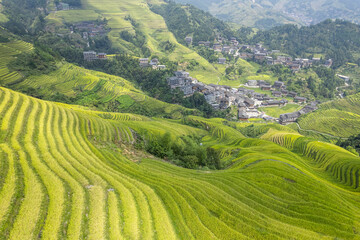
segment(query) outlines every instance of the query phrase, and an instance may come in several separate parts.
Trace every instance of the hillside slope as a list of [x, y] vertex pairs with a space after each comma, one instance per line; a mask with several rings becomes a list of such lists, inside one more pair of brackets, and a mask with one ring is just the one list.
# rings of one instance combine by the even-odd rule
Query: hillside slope
[[[200, 76], [193, 76], [205, 79], [209, 82], [217, 82], [217, 77], [221, 75], [210, 63], [199, 55], [194, 51], [178, 43], [175, 37], [168, 29], [164, 20], [160, 15], [156, 14], [150, 10], [150, 5], [164, 4], [164, 1], [128, 0], [108, 0], [100, 2], [96, 0], [83, 0], [81, 9], [66, 11], [60, 11], [51, 13], [47, 18], [48, 22], [59, 24], [72, 23], [84, 21], [93, 21], [99, 18], [107, 18], [110, 30], [108, 36], [112, 43], [114, 48], [120, 51], [124, 51], [130, 54], [140, 57], [141, 53], [147, 53], [147, 48], [151, 55], [168, 58], [172, 61], [187, 61], [194, 60], [200, 64], [194, 71]], [[141, 42], [144, 41], [144, 44], [140, 46], [129, 40], [121, 37], [123, 31], [131, 35], [133, 39], [141, 38]], [[171, 46], [171, 50], [167, 50], [165, 46]]]
[[[107, 120], [93, 112], [71, 109], [66, 105], [41, 101], [1, 88], [0, 93], [1, 154], [0, 169], [0, 237], [7, 239], [31, 239], [37, 237], [44, 239], [68, 238], [113, 239], [120, 237], [127, 239], [269, 239], [279, 238], [312, 239], [337, 237], [348, 239], [359, 237], [360, 223], [359, 194], [345, 189], [322, 178], [306, 161], [276, 144], [261, 140], [239, 138], [233, 147], [244, 149], [237, 154], [237, 164], [225, 171], [199, 171], [182, 169], [160, 161], [147, 158], [137, 158], [125, 147], [136, 137], [128, 126], [133, 121], [153, 121], [130, 116]], [[173, 123], [170, 128], [161, 128], [174, 134], [190, 134], [198, 130]], [[144, 128], [150, 128], [151, 124], [145, 124]], [[355, 164], [360, 164], [357, 157]]]
[[110, 111], [134, 113], [139, 113], [149, 116], [163, 116], [175, 118], [179, 118], [184, 114], [198, 114], [198, 110], [187, 109], [177, 105], [165, 103], [150, 97], [141, 91], [135, 88], [133, 84], [123, 78], [95, 71], [88, 70], [65, 62], [58, 62], [57, 69], [46, 74], [38, 74], [25, 77], [15, 71], [9, 70], [9, 64], [21, 53], [32, 51], [32, 45], [22, 41], [14, 39], [8, 35], [8, 41], [0, 43], [0, 52], [2, 56], [0, 59], [0, 85], [7, 86], [13, 89], [31, 94], [39, 98], [43, 98], [63, 102], [68, 102], [106, 111]]
[[348, 137], [354, 135], [360, 134], [360, 94], [356, 94], [343, 99], [330, 102], [320, 105], [320, 109], [303, 117], [300, 118], [298, 122], [301, 128], [305, 130], [311, 130], [329, 134], [339, 137]]

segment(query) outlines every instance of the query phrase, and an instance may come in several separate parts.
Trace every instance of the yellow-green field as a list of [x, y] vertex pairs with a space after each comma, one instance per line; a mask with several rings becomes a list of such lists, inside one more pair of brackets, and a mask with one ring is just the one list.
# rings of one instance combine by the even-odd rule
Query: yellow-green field
[[[201, 65], [191, 73], [193, 76], [203, 80], [206, 83], [215, 83], [221, 75], [210, 63], [200, 56], [194, 51], [178, 43], [173, 34], [168, 29], [164, 20], [161, 16], [156, 14], [151, 11], [146, 0], [106, 0], [102, 1], [92, 0], [82, 0], [82, 9], [66, 11], [60, 11], [52, 13], [47, 17], [48, 21], [57, 25], [65, 23], [71, 23], [83, 21], [92, 21], [101, 18], [105, 18], [109, 21], [108, 25], [111, 29], [108, 35], [115, 48], [122, 49], [130, 53], [134, 50], [135, 46], [124, 41], [120, 36], [120, 32], [126, 30], [131, 32], [134, 31], [133, 27], [130, 21], [125, 19], [128, 15], [137, 22], [141, 31], [146, 36], [146, 45], [154, 55], [162, 57], [168, 57], [171, 61], [195, 60]], [[170, 53], [162, 51], [162, 44], [167, 41], [172, 42], [175, 46], [174, 51]], [[164, 1], [152, 1], [151, 4], [162, 4]]]
[[[332, 145], [304, 139], [299, 135], [271, 130], [260, 139], [247, 139], [233, 128], [224, 125], [221, 119], [212, 120], [195, 117], [188, 118], [184, 123], [200, 127], [196, 128], [171, 121], [145, 118], [134, 115], [115, 114], [111, 116], [61, 104], [56, 104], [28, 97], [0, 87], [0, 237], [6, 239], [230, 239], [358, 239], [360, 235], [359, 177], [360, 159], [348, 152]], [[196, 133], [201, 135], [205, 134], [204, 143], [213, 145], [231, 165], [224, 171], [204, 171], [183, 169], [138, 152], [130, 146], [137, 134], [145, 130], [154, 137], [168, 131], [174, 137]]]
[[274, 74], [270, 72], [260, 73], [256, 72], [261, 68], [258, 64], [253, 62], [249, 62], [243, 59], [239, 58], [234, 65], [236, 69], [237, 68], [241, 68], [244, 72], [240, 75], [238, 74], [232, 74], [228, 77], [224, 77], [225, 73], [226, 66], [224, 65], [220, 65], [220, 66], [217, 64], [215, 65], [223, 75], [220, 79], [221, 81], [218, 83], [222, 85], [227, 85], [233, 87], [238, 87], [242, 84], [244, 84], [249, 80], [263, 80], [267, 81], [271, 83], [275, 82], [278, 79], [272, 75]]
[[320, 105], [320, 109], [303, 117], [300, 118], [298, 122], [302, 129], [315, 131], [332, 135], [338, 137], [347, 137], [360, 134], [360, 95], [356, 94], [340, 100], [333, 101]]
[[96, 71], [87, 70], [83, 68], [64, 62], [58, 63], [58, 70], [52, 72], [48, 74], [30, 76], [26, 78], [19, 73], [9, 69], [9, 64], [16, 58], [18, 54], [31, 51], [33, 49], [32, 45], [21, 41], [12, 39], [9, 43], [0, 43], [0, 84], [4, 86], [12, 86], [10, 88], [23, 91], [30, 88], [35, 89], [40, 94], [44, 96], [49, 96], [60, 93], [68, 97], [75, 97], [82, 93], [94, 91], [91, 95], [85, 96], [78, 104], [94, 108], [93, 104], [94, 100], [100, 104], [105, 104], [116, 101], [120, 99], [123, 106], [121, 112], [131, 112], [135, 104], [148, 113], [146, 115], [157, 116], [170, 116], [175, 118], [179, 118], [186, 112], [197, 114], [196, 110], [187, 109], [181, 106], [165, 103], [153, 98], [149, 97], [141, 91], [135, 88], [133, 84], [123, 78]]
[[0, 80], [2, 84], [6, 83], [15, 82], [21, 79], [22, 75], [16, 72], [12, 71], [8, 68], [8, 64], [15, 59], [16, 55], [17, 55], [24, 52], [28, 52], [32, 50], [32, 45], [18, 40], [12, 40], [12, 41], [5, 43], [0, 43], [0, 54], [1, 52], [0, 61]]
[[[360, 239], [360, 158], [340, 147], [302, 136], [287, 126], [255, 122], [248, 123], [230, 122], [223, 119], [206, 119], [195, 116], [184, 116], [198, 111], [160, 102], [147, 96], [125, 79], [95, 71], [87, 70], [65, 62], [59, 63], [59, 69], [49, 74], [32, 76], [25, 78], [20, 74], [9, 70], [8, 65], [19, 53], [31, 51], [32, 45], [13, 39], [10, 43], [0, 43], [0, 52], [4, 57], [0, 59], [0, 83], [19, 90], [34, 89], [46, 97], [59, 93], [69, 98], [84, 95], [76, 106], [37, 99], [0, 86], [0, 239], [165, 239], [317, 239]], [[224, 167], [221, 171], [199, 168], [194, 170], [182, 168], [148, 154], [137, 144], [160, 139], [168, 133], [170, 141], [183, 146], [187, 143], [181, 139], [187, 136], [198, 136], [204, 148], [211, 148], [218, 153]], [[349, 132], [358, 118], [358, 95], [343, 100], [322, 105], [317, 117], [325, 130], [329, 128], [323, 123], [330, 122], [328, 111], [338, 111], [333, 123], [343, 117], [343, 132]], [[94, 97], [99, 105], [116, 100], [127, 106], [130, 113], [136, 106], [178, 119], [153, 118], [129, 113], [105, 112], [87, 104]], [[115, 8], [120, 0], [107, 3]], [[122, 1], [125, 7], [133, 6], [131, 2]]]
[[259, 110], [264, 112], [269, 116], [277, 118], [279, 118], [281, 114], [287, 113], [291, 113], [299, 110], [303, 107], [296, 104], [287, 104], [286, 106], [280, 107], [267, 107], [259, 108]]

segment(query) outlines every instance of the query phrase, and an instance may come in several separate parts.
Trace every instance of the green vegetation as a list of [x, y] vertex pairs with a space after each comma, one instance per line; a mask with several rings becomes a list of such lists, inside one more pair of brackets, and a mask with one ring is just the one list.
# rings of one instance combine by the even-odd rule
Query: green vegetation
[[360, 132], [360, 98], [359, 93], [355, 95], [349, 96], [343, 99], [329, 102], [320, 105], [320, 109], [314, 112], [304, 116], [299, 119], [298, 122], [302, 129], [307, 130], [311, 130], [332, 135], [336, 137], [349, 137], [355, 134]]
[[[20, 0], [2, 0], [1, 3], [4, 8], [2, 12], [8, 21], [4, 22], [4, 26], [13, 33], [21, 35], [33, 35], [37, 34], [42, 31], [45, 25], [44, 14], [42, 9], [45, 9], [47, 4], [45, 0], [26, 0], [28, 1]], [[4, 17], [1, 18], [4, 20]]]
[[340, 139], [337, 143], [337, 145], [344, 148], [358, 156], [359, 156], [360, 150], [360, 143], [359, 138], [360, 140], [360, 135], [354, 135], [356, 136], [351, 136], [351, 137], [347, 139], [342, 141]]
[[358, 1], [346, 0], [335, 0], [331, 1], [315, 0], [304, 0], [300, 4], [298, 0], [273, 0], [269, 1], [265, 0], [248, 1], [244, 0], [235, 0], [231, 1], [221, 0], [210, 0], [205, 2], [201, 0], [176, 0], [176, 2], [183, 3], [192, 4], [204, 10], [208, 11], [221, 19], [240, 25], [262, 29], [268, 29], [275, 26], [290, 23], [296, 23], [302, 25], [315, 24], [328, 19], [344, 19], [358, 23], [360, 23], [358, 12], [360, 5]]
[[259, 110], [264, 112], [269, 116], [277, 118], [279, 118], [281, 114], [294, 112], [300, 110], [302, 107], [297, 104], [287, 104], [286, 106], [282, 107], [267, 107], [259, 108]]
[[69, 64], [65, 64], [58, 69], [48, 74], [34, 75], [27, 78], [23, 81], [19, 83], [7, 83], [11, 88], [19, 90], [28, 94], [36, 93], [35, 97], [61, 102], [76, 104], [106, 111], [135, 113], [150, 116], [160, 116], [174, 118], [180, 117], [184, 114], [195, 114], [199, 111], [189, 109], [176, 105], [168, 104], [147, 96], [142, 92], [138, 90], [129, 82], [122, 78], [95, 71], [88, 70]]
[[[126, 0], [106, 1], [99, 2], [94, 0], [87, 0], [82, 2], [84, 10], [95, 10], [104, 18], [109, 19], [108, 26], [111, 30], [108, 36], [112, 43], [114, 48], [121, 50], [129, 54], [139, 56], [138, 52], [149, 53], [156, 55], [161, 58], [166, 57], [172, 61], [187, 61], [194, 60], [200, 65], [192, 71], [209, 82], [216, 82], [220, 73], [215, 70], [213, 66], [195, 52], [184, 46], [178, 43], [173, 34], [169, 31], [163, 18], [159, 15], [151, 11], [146, 1], [142, 0], [130, 1]], [[144, 39], [144, 44], [140, 48], [132, 43], [125, 40], [121, 37], [123, 31], [126, 31], [136, 37], [136, 32], [141, 33]], [[170, 51], [164, 48], [164, 43], [169, 43], [173, 46]], [[161, 1], [152, 1], [153, 4], [163, 3]], [[114, 9], [121, 9], [120, 13], [114, 11]]]
[[[360, 159], [354, 151], [356, 140], [352, 141], [348, 150], [319, 140], [317, 129], [311, 132], [314, 139], [298, 134], [296, 125], [285, 126], [256, 119], [248, 123], [228, 121], [222, 118], [203, 118], [198, 115], [223, 117], [226, 113], [214, 111], [199, 93], [186, 99], [179, 91], [171, 92], [165, 81], [179, 65], [192, 70], [192, 75], [205, 82], [219, 82], [237, 86], [249, 79], [257, 79], [273, 81], [285, 76], [290, 89], [302, 86], [301, 92], [314, 94], [322, 87], [332, 90], [338, 86], [333, 71], [320, 68], [303, 72], [296, 78], [284, 69], [271, 68], [232, 58], [228, 66], [212, 65], [193, 51], [179, 44], [167, 28], [163, 19], [151, 11], [149, 6], [164, 3], [159, 0], [104, 0], [81, 0], [82, 9], [72, 10], [67, 14], [51, 14], [45, 20], [64, 30], [68, 21], [86, 20], [86, 11], [90, 11], [88, 18], [93, 20], [95, 12], [100, 17], [96, 19], [112, 28], [108, 37], [96, 38], [93, 43], [95, 49], [120, 50], [127, 54], [113, 55], [106, 61], [83, 62], [81, 54], [86, 44], [79, 33], [60, 36], [51, 33], [51, 24], [47, 25], [49, 33], [39, 33], [35, 23], [43, 2], [30, 0], [22, 11], [34, 11], [25, 20], [14, 16], [12, 20], [25, 29], [24, 37], [35, 41], [34, 48], [3, 29], [0, 39], [0, 198], [0, 239], [244, 239], [360, 239], [360, 176]], [[317, 128], [338, 136], [349, 133], [359, 117], [358, 95], [323, 104], [319, 110], [300, 119], [300, 125], [314, 123]], [[169, 69], [161, 71], [140, 68], [135, 54], [156, 57]], [[339, 112], [333, 120], [343, 128], [326, 125], [327, 118], [334, 112]], [[198, 27], [211, 22], [211, 18], [192, 26]], [[73, 5], [80, 8], [80, 1], [66, 0]], [[280, 111], [292, 110], [296, 105], [289, 105]], [[320, 122], [317, 127], [312, 114]], [[338, 118], [346, 118], [342, 123]]]
[[332, 59], [334, 62], [333, 67], [336, 68], [341, 66], [349, 62], [354, 62], [359, 60], [353, 56], [353, 52], [359, 52], [360, 34], [359, 25], [340, 20], [327, 20], [319, 24], [308, 27], [302, 27], [300, 28], [294, 25], [287, 25], [276, 27], [267, 31], [261, 31], [256, 34], [252, 40], [255, 43], [262, 42], [271, 49], [278, 49], [293, 56], [310, 57], [315, 55], [313, 54], [324, 54], [327, 59]]
[[179, 90], [171, 90], [167, 82], [167, 78], [174, 75], [172, 74], [176, 69], [176, 64], [166, 60], [166, 58], [160, 60], [164, 65], [165, 63], [168, 69], [160, 71], [155, 71], [150, 68], [143, 68], [139, 66], [138, 59], [125, 55], [118, 55], [110, 60], [106, 61], [82, 62], [87, 68], [94, 69], [118, 76], [123, 77], [123, 78], [135, 83], [140, 89], [145, 89], [148, 95], [164, 102], [181, 105], [188, 108], [194, 108], [199, 110], [207, 117], [225, 117], [226, 113], [225, 111], [217, 111], [213, 109], [211, 105], [207, 103], [203, 95], [198, 93], [186, 98], [184, 98], [183, 92]]
[[218, 34], [229, 39], [233, 36], [233, 32], [228, 25], [214, 17], [212, 15], [190, 5], [184, 6], [173, 2], [169, 2], [168, 4], [155, 5], [150, 9], [154, 12], [161, 15], [164, 18], [168, 28], [175, 36], [178, 42], [186, 45], [185, 38], [189, 36], [193, 37], [193, 44], [197, 46], [199, 41], [212, 41], [216, 38]]
[[[24, 239], [41, 238], [107, 238], [114, 239], [120, 237], [136, 239], [152, 238], [169, 239], [207, 239], [211, 238], [228, 239], [254, 238], [259, 239], [290, 238], [317, 239], [320, 235], [325, 238], [337, 237], [347, 239], [358, 238], [360, 229], [359, 214], [359, 158], [341, 148], [305, 139], [298, 135], [271, 130], [262, 138], [280, 142], [283, 147], [266, 140], [245, 138], [234, 128], [224, 125], [224, 120], [192, 117], [184, 121], [200, 126], [206, 131], [166, 120], [142, 118], [138, 116], [93, 112], [73, 106], [42, 101], [0, 88], [0, 112], [1, 134], [0, 155], [1, 171], [0, 212], [0, 233], [3, 238]], [[183, 169], [156, 159], [135, 149], [137, 140], [157, 136], [174, 142], [187, 139], [194, 133], [205, 136], [203, 140], [205, 148], [216, 142], [211, 151], [221, 158], [223, 163], [231, 163], [226, 170], [219, 171]], [[185, 157], [186, 162], [194, 161], [194, 157]]]
[[[108, 61], [97, 61], [89, 63], [81, 61], [87, 67], [104, 71], [115, 75], [109, 75], [94, 71], [87, 70], [74, 65], [59, 61], [58, 54], [43, 45], [37, 46], [34, 51], [29, 51], [30, 47], [18, 40], [16, 45], [12, 40], [0, 45], [0, 51], [6, 54], [20, 55], [16, 58], [4, 57], [4, 77], [0, 83], [34, 97], [54, 101], [81, 105], [105, 111], [126, 112], [141, 114], [148, 116], [159, 116], [171, 118], [178, 118], [184, 115], [193, 114], [197, 115], [201, 112], [205, 117], [218, 116], [224, 117], [227, 112], [216, 111], [206, 102], [203, 95], [196, 94], [186, 99], [181, 91], [172, 91], [167, 84], [167, 77], [172, 75], [175, 69], [172, 62], [167, 62], [168, 70], [164, 71], [154, 71], [150, 69], [145, 69], [140, 67], [137, 59], [124, 55], [119, 55]], [[156, 99], [150, 98], [142, 92], [137, 90], [134, 85], [142, 89], [146, 89], [146, 93]], [[167, 104], [161, 101], [183, 105], [187, 108], [176, 105]], [[133, 84], [124, 79], [129, 79]], [[23, 76], [18, 74], [19, 70]], [[26, 51], [21, 54], [21, 50]], [[190, 110], [195, 108], [199, 110]], [[10, 71], [7, 66], [10, 66]]]

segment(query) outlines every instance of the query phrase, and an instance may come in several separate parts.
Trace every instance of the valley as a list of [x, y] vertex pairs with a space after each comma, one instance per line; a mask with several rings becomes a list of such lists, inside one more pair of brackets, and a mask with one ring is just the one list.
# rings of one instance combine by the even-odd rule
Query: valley
[[[310, 27], [280, 26], [266, 30], [235, 29], [230, 25], [197, 8], [160, 0], [81, 0], [45, 1], [2, 0], [0, 14], [0, 64], [0, 239], [225, 239], [360, 239], [360, 103], [359, 86], [360, 26], [343, 20], [328, 20]], [[295, 6], [285, 1], [248, 1], [258, 7], [273, 6], [289, 9]], [[301, 23], [287, 16], [290, 12], [275, 18], [280, 22]], [[312, 8], [325, 9], [317, 1], [311, 4]], [[206, 7], [203, 1], [194, 3], [201, 7]], [[211, 8], [220, 1], [212, 0]]]
[[227, 0], [216, 0], [206, 1], [207, 4], [200, 0], [191, 1], [187, 0], [176, 0], [176, 2], [187, 4], [192, 4], [202, 9], [207, 11], [223, 20], [249, 27], [253, 27], [263, 29], [267, 29], [284, 24], [294, 24], [305, 25], [316, 24], [330, 18], [333, 19], [342, 19], [356, 23], [360, 21], [358, 14], [360, 6], [357, 1], [341, 1], [337, 0], [329, 2], [321, 0], [308, 0], [300, 2], [295, 0], [279, 0], [273, 1], [257, 0], [253, 1], [247, 0], [237, 0], [233, 1]]

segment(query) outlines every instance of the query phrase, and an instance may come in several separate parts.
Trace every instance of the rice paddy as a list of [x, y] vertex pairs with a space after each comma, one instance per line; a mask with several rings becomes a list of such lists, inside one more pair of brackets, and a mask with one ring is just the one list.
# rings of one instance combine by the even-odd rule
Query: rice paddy
[[[260, 139], [245, 138], [237, 129], [227, 126], [222, 119], [204, 119], [197, 117], [190, 117], [183, 122], [149, 118], [119, 113], [102, 113], [36, 99], [0, 87], [0, 124], [1, 128], [0, 151], [0, 239], [62, 239], [242, 239], [356, 239], [360, 237], [359, 176], [360, 159], [348, 152], [333, 145], [301, 140], [302, 135], [270, 130]], [[184, 169], [153, 158], [144, 157], [136, 161], [128, 154], [122, 153], [131, 149], [131, 143], [137, 135], [145, 134], [145, 130], [149, 136], [169, 132], [175, 137], [197, 133], [204, 136], [204, 143], [230, 154], [233, 163], [222, 171], [205, 171]]]
[[354, 135], [358, 135], [360, 132], [360, 95], [356, 94], [343, 99], [330, 102], [320, 105], [320, 109], [301, 118], [300, 118], [298, 122], [302, 129], [307, 130], [311, 130], [332, 135], [336, 137], [348, 137]]
[[[124, 79], [64, 63], [57, 71], [47, 75], [32, 76], [25, 79], [16, 73], [14, 78], [0, 77], [1, 84], [9, 84], [14, 88], [34, 87], [46, 96], [58, 92], [72, 98], [79, 92], [95, 90], [99, 100], [104, 102], [127, 96], [125, 100], [139, 102], [146, 108], [172, 115], [179, 114], [179, 120], [148, 117], [130, 113], [104, 112], [87, 107], [39, 100], [0, 86], [0, 239], [215, 239], [360, 239], [360, 194], [359, 182], [360, 158], [341, 148], [305, 137], [290, 128], [275, 124], [230, 122], [223, 119], [206, 119], [194, 116], [182, 118], [181, 111], [190, 111], [177, 106], [163, 103], [148, 97]], [[193, 135], [201, 137], [203, 146], [212, 148], [220, 154], [224, 169], [218, 170], [181, 168], [136, 149], [134, 145], [138, 139], [155, 139], [169, 132], [173, 141], [179, 141], [181, 137]], [[22, 51], [31, 51], [31, 45], [18, 41], [0, 44], [0, 50], [9, 57], [0, 59], [6, 72], [8, 61]], [[343, 108], [355, 115], [357, 110], [357, 96], [322, 106], [323, 111], [339, 111]]]

